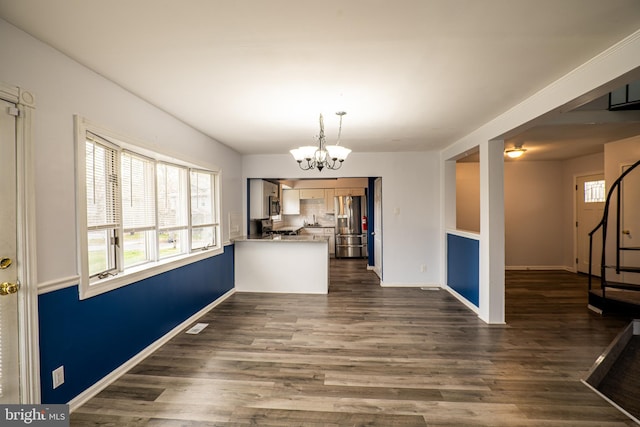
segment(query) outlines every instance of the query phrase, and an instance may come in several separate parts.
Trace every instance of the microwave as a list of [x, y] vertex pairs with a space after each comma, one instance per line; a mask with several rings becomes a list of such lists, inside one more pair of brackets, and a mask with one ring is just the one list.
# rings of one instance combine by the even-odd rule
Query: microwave
[[275, 216], [280, 215], [281, 207], [279, 198], [275, 196], [270, 196], [268, 205], [269, 207], [269, 216]]

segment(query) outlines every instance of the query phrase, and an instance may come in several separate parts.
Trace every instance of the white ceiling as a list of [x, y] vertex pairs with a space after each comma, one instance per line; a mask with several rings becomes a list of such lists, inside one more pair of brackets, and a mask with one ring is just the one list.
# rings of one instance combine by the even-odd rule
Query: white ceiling
[[[260, 154], [283, 153], [300, 145], [309, 145], [318, 131], [318, 114], [323, 112], [329, 141], [337, 135], [336, 111], [345, 110], [342, 143], [357, 152], [411, 151], [441, 149], [523, 100], [640, 28], [640, 1], [634, 0], [326, 0], [319, 2], [301, 0], [0, 0], [1, 17], [208, 135], [242, 153]], [[572, 141], [575, 149], [602, 150], [595, 131], [583, 132], [585, 144], [577, 144], [582, 127], [577, 123], [533, 129], [520, 136], [532, 149], [538, 139], [541, 145]], [[621, 125], [608, 125], [607, 138]]]

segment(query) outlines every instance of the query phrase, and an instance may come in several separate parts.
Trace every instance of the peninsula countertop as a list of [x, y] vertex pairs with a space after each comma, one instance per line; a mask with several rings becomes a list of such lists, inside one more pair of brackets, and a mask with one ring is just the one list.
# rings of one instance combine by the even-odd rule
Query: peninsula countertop
[[246, 236], [234, 240], [235, 246], [234, 252], [235, 260], [234, 264], [235, 288], [237, 292], [259, 292], [294, 293], [327, 294], [329, 281], [329, 253], [328, 248], [329, 236], [321, 235], [275, 235], [267, 237], [255, 236]]
[[240, 237], [233, 239], [234, 242], [275, 242], [279, 243], [302, 242], [320, 243], [327, 242], [330, 236], [322, 235], [281, 235], [276, 235], [268, 236], [252, 235]]

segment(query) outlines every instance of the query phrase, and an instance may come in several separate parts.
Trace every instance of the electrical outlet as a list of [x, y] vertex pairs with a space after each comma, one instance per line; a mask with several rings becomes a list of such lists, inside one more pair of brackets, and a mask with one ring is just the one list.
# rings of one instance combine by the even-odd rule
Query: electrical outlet
[[426, 264], [422, 264], [420, 267], [420, 272], [426, 272], [427, 267]]
[[52, 372], [53, 383], [53, 387], [54, 389], [58, 387], [64, 383], [64, 366], [60, 366]]

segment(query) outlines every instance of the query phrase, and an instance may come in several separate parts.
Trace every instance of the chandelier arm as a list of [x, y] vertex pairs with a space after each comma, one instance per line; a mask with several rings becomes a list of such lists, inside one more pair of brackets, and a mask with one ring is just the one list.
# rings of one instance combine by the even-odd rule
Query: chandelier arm
[[[340, 117], [339, 124], [338, 138], [335, 145], [331, 145], [329, 150], [327, 150], [326, 139], [324, 128], [324, 123], [322, 114], [319, 115], [319, 121], [320, 131], [317, 137], [317, 149], [313, 146], [303, 146], [297, 149], [289, 150], [298, 163], [300, 169], [304, 170], [317, 169], [320, 173], [324, 168], [334, 170], [340, 169], [344, 160], [351, 151], [347, 148], [339, 146], [341, 135], [343, 117], [347, 112], [340, 111], [335, 113]], [[305, 160], [306, 164], [302, 165]]]

